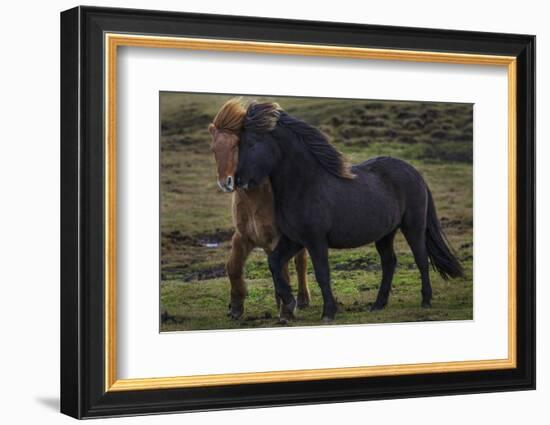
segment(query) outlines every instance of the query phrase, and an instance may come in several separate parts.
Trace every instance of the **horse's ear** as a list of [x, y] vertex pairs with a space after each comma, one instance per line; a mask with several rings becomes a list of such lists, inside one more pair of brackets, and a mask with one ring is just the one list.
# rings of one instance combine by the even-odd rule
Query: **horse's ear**
[[210, 123], [208, 127], [208, 130], [212, 136], [214, 136], [216, 131], [216, 128], [214, 124], [212, 123]]

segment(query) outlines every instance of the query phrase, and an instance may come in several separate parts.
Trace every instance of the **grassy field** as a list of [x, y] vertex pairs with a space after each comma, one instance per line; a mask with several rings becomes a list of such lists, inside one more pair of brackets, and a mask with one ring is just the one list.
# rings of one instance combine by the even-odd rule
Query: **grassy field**
[[[333, 291], [341, 306], [335, 324], [472, 319], [473, 301], [472, 270], [472, 106], [465, 104], [342, 100], [338, 99], [254, 98], [260, 100], [276, 100], [288, 112], [324, 130], [336, 147], [357, 163], [378, 155], [389, 155], [409, 161], [421, 172], [431, 188], [442, 225], [466, 272], [466, 278], [444, 282], [436, 272], [431, 272], [433, 291], [432, 309], [420, 308], [420, 278], [411, 253], [401, 234], [396, 237], [397, 268], [389, 304], [384, 311], [369, 312], [368, 307], [375, 299], [381, 276], [380, 260], [373, 245], [347, 250], [330, 250]], [[209, 148], [210, 136], [206, 128], [218, 109], [230, 96], [177, 93], [162, 93], [160, 97], [161, 127], [161, 331], [268, 327], [279, 326], [272, 282], [264, 252], [256, 248], [250, 256], [245, 271], [249, 292], [243, 317], [236, 322], [226, 316], [229, 299], [229, 283], [224, 270], [232, 233], [231, 196], [217, 190], [215, 163]], [[322, 299], [309, 262], [308, 278], [313, 302], [307, 309], [297, 311], [297, 319], [285, 326], [308, 326], [321, 324]], [[296, 288], [295, 272], [291, 266], [291, 285]]]

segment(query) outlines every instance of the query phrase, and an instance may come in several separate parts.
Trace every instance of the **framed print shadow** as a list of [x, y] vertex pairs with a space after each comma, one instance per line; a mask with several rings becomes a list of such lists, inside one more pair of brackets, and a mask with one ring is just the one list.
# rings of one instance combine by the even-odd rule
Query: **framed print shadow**
[[535, 389], [535, 36], [87, 7], [78, 7], [61, 13], [61, 412], [80, 418]]

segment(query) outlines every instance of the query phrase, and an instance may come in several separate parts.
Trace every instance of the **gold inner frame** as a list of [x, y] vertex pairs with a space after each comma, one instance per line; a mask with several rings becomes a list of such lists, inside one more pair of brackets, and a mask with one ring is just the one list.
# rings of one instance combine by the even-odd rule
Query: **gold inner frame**
[[[516, 137], [516, 58], [512, 56], [501, 56], [349, 47], [208, 39], [169, 37], [105, 33], [105, 135], [105, 291], [105, 391], [121, 391], [261, 383], [363, 377], [490, 370], [515, 368], [517, 364], [516, 349], [516, 284], [517, 249], [516, 210]], [[242, 373], [125, 379], [118, 379], [116, 369], [117, 356], [116, 293], [116, 207], [116, 183], [117, 50], [119, 46], [200, 50], [348, 58], [481, 65], [507, 66], [508, 78], [508, 358], [502, 359], [354, 367]]]

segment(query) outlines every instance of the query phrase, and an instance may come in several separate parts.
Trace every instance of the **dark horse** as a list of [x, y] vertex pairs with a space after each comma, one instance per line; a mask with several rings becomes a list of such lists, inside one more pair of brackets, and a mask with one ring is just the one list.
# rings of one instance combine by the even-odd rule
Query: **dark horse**
[[390, 157], [373, 158], [352, 167], [319, 130], [289, 115], [274, 103], [253, 103], [247, 109], [240, 138], [239, 157], [236, 180], [238, 187], [247, 188], [257, 186], [268, 176], [271, 182], [275, 201], [275, 220], [281, 236], [276, 247], [268, 258], [276, 292], [283, 302], [280, 313], [282, 318], [292, 318], [296, 302], [283, 272], [283, 266], [304, 247], [309, 252], [324, 301], [322, 317], [323, 321], [332, 321], [338, 309], [331, 289], [328, 248], [355, 248], [374, 241], [382, 262], [382, 282], [371, 310], [383, 309], [387, 304], [396, 263], [393, 241], [397, 230], [401, 229], [412, 251], [421, 275], [422, 287], [422, 307], [430, 307], [432, 295], [429, 273], [429, 261], [444, 279], [463, 276], [462, 267], [449, 248], [439, 222], [430, 190], [418, 171], [406, 162]]

